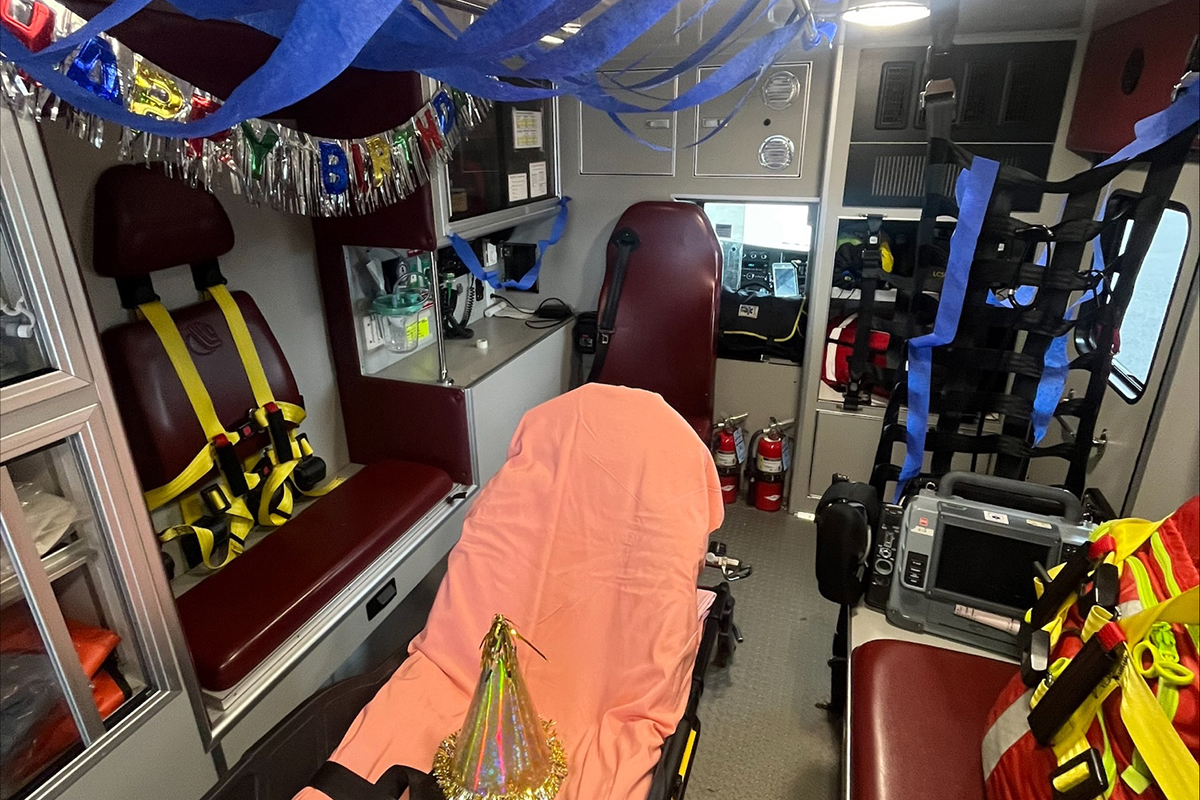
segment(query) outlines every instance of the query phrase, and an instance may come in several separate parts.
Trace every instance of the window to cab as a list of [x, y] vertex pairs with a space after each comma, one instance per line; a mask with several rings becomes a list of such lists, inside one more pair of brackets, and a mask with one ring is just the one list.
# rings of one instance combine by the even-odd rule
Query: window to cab
[[[1114, 356], [1109, 385], [1127, 402], [1136, 403], [1144, 394], [1163, 334], [1166, 320], [1181, 272], [1190, 232], [1190, 218], [1185, 206], [1172, 201], [1165, 209], [1148, 252], [1142, 264], [1119, 331], [1119, 350]], [[1077, 348], [1085, 352], [1095, 348], [1094, 334], [1080, 332], [1077, 336]], [[1124, 253], [1132, 227], [1132, 221], [1127, 219], [1117, 254]], [[1126, 197], [1121, 193], [1115, 193], [1109, 211]]]
[[711, 200], [698, 201], [712, 224], [723, 251], [722, 287], [729, 291], [745, 290], [782, 297], [803, 297], [806, 293], [808, 266], [812, 247], [813, 225], [816, 209], [815, 204]]

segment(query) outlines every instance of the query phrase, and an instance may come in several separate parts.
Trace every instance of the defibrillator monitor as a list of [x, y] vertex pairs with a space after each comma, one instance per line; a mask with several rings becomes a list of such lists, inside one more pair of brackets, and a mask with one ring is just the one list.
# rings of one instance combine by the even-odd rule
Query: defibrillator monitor
[[1036, 562], [1045, 566], [1058, 563], [1060, 543], [1056, 533], [1039, 529], [1013, 532], [1003, 525], [973, 527], [974, 520], [959, 520], [947, 509], [940, 514], [939, 526], [934, 535], [934, 558], [931, 566], [930, 593], [935, 596], [1018, 616], [1036, 601], [1033, 582]]
[[904, 629], [934, 634], [1012, 657], [1020, 654], [1016, 635], [1021, 617], [1036, 601], [1033, 579], [1038, 574], [1036, 564], [1047, 570], [1064, 561], [1087, 544], [1089, 528], [1082, 524], [1078, 499], [1063, 490], [969, 473], [952, 473], [944, 478], [939, 492], [922, 491], [904, 508], [895, 554], [895, 571], [887, 606], [888, 621]]

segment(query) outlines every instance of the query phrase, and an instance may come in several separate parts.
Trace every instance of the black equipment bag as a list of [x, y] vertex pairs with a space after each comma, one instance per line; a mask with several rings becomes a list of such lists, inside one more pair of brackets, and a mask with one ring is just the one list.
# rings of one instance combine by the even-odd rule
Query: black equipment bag
[[841, 605], [851, 606], [857, 604], [864, 590], [865, 572], [864, 568], [872, 545], [872, 533], [877, 527], [882, 508], [878, 493], [870, 484], [850, 481], [841, 476], [835, 476], [835, 480], [818, 503], [815, 520], [817, 535], [815, 564], [818, 589], [823, 597]]
[[722, 289], [719, 313], [718, 353], [720, 357], [757, 361], [767, 357], [786, 359], [799, 364], [803, 359], [807, 315], [805, 299], [801, 298], [782, 298], [745, 291], [732, 292]]

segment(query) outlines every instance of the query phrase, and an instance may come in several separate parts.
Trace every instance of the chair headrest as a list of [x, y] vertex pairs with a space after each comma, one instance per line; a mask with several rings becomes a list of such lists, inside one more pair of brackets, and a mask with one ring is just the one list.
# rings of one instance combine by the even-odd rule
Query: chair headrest
[[106, 170], [97, 181], [95, 193], [94, 232], [94, 269], [102, 276], [120, 279], [140, 277], [163, 269], [212, 260], [230, 251], [234, 243], [233, 229], [229, 219], [217, 198], [208, 192], [167, 176], [157, 170], [134, 165], [119, 165]]

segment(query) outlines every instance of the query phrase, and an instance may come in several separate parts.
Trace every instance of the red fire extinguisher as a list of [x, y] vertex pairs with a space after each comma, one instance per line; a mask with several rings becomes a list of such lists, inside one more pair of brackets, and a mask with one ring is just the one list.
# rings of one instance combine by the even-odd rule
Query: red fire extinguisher
[[794, 420], [780, 422], [772, 417], [770, 425], [754, 435], [749, 448], [751, 461], [749, 501], [756, 509], [768, 512], [779, 511], [782, 507], [785, 481], [791, 458], [791, 441], [783, 431], [792, 424]]
[[714, 435], [711, 447], [719, 478], [723, 502], [728, 505], [735, 502], [739, 493], [742, 470], [746, 459], [746, 448], [744, 435], [741, 425], [748, 415], [743, 414], [727, 417], [719, 423]]

